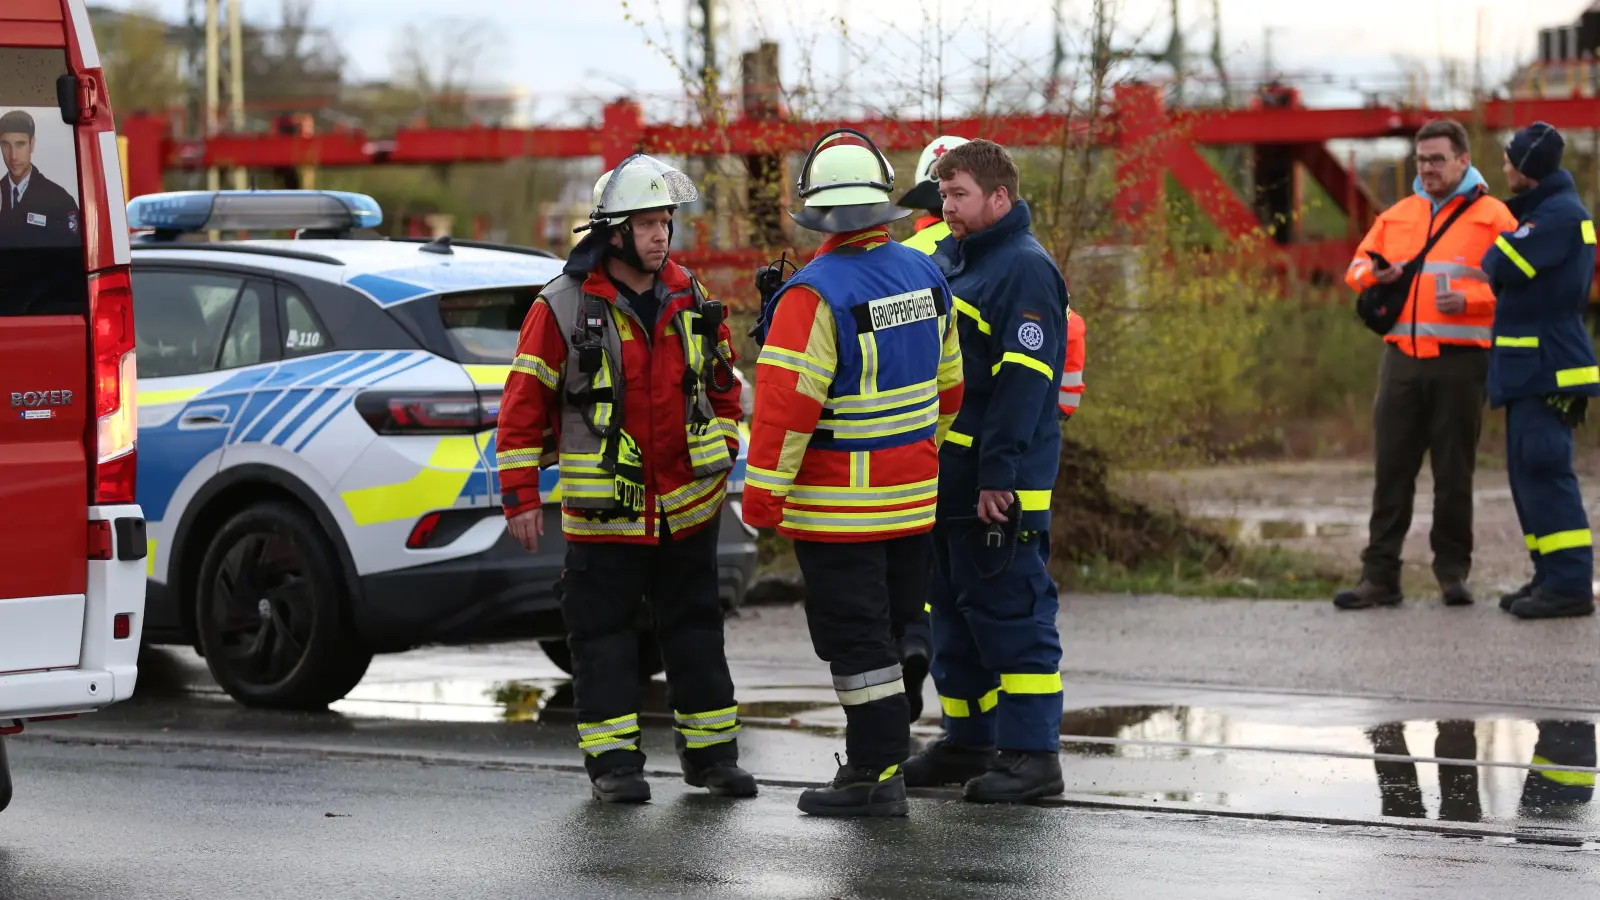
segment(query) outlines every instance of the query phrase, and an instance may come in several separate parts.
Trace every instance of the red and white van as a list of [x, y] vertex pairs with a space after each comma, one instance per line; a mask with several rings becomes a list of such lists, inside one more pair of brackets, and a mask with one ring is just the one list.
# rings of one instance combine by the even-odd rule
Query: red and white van
[[[86, 713], [132, 696], [144, 607], [147, 546], [141, 509], [135, 503], [136, 386], [129, 240], [119, 148], [99, 57], [84, 0], [3, 0], [0, 4], [0, 734], [15, 734], [26, 721]], [[0, 743], [0, 809], [12, 794]]]

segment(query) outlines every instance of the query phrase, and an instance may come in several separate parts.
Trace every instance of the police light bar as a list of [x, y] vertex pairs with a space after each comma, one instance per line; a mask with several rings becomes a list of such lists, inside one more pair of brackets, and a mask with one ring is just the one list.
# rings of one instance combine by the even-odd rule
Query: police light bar
[[134, 230], [152, 230], [160, 232], [243, 231], [290, 231], [305, 230], [343, 232], [359, 228], [375, 228], [383, 222], [382, 208], [371, 196], [349, 192], [306, 190], [263, 191], [229, 191], [168, 192], [137, 197], [128, 204], [129, 227]]

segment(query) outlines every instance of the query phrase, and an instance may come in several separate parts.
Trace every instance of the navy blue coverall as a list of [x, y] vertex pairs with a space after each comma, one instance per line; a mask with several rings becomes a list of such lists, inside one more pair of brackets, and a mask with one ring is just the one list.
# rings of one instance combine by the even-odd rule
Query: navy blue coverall
[[[1024, 201], [995, 224], [960, 240], [945, 238], [933, 255], [949, 281], [959, 324], [966, 387], [962, 406], [940, 450], [939, 503], [935, 540], [937, 571], [930, 597], [933, 655], [930, 668], [941, 702], [945, 730], [953, 744], [966, 748], [1057, 752], [1062, 708], [1057, 589], [1046, 567], [1051, 493], [1057, 476], [1061, 437], [1056, 401], [1065, 351], [1068, 291], [1056, 263], [1031, 234], [1031, 215]], [[1005, 514], [1018, 529], [1017, 544], [993, 547], [985, 541], [986, 524], [976, 518], [979, 490], [1011, 491], [1017, 500]]]
[[1600, 368], [1583, 318], [1595, 269], [1596, 239], [1594, 222], [1578, 197], [1571, 173], [1560, 169], [1506, 204], [1520, 221], [1517, 230], [1502, 234], [1481, 262], [1497, 295], [1488, 381], [1490, 408], [1507, 407], [1507, 466], [1514, 501], [1534, 566], [1533, 584], [1563, 597], [1592, 597], [1593, 540], [1573, 466], [1573, 430], [1549, 399], [1553, 395], [1600, 396]]

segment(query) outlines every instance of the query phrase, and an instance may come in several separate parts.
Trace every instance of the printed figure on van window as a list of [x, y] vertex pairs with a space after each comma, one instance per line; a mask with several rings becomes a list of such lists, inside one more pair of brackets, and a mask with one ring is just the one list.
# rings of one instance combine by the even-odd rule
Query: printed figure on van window
[[[6, 170], [5, 177], [0, 180], [0, 247], [54, 247], [75, 245], [80, 242], [79, 209], [72, 196], [62, 187], [45, 177], [33, 161], [36, 144], [34, 118], [25, 110], [11, 110], [0, 117], [0, 151]], [[69, 159], [65, 163], [70, 177], [72, 163]]]

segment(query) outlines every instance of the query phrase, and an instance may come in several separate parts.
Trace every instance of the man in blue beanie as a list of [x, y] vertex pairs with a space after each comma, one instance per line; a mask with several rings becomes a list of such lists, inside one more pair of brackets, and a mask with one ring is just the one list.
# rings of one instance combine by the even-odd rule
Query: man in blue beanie
[[1504, 169], [1515, 196], [1506, 205], [1518, 219], [1518, 229], [1502, 234], [1481, 261], [1497, 297], [1488, 380], [1489, 406], [1507, 408], [1507, 466], [1512, 494], [1534, 567], [1531, 582], [1500, 599], [1502, 608], [1523, 619], [1590, 615], [1594, 612], [1592, 535], [1573, 467], [1574, 428], [1583, 421], [1589, 397], [1600, 395], [1600, 368], [1583, 319], [1596, 262], [1596, 229], [1589, 212], [1580, 201], [1572, 175], [1560, 166], [1565, 142], [1557, 130], [1541, 121], [1517, 132], [1506, 147]]

